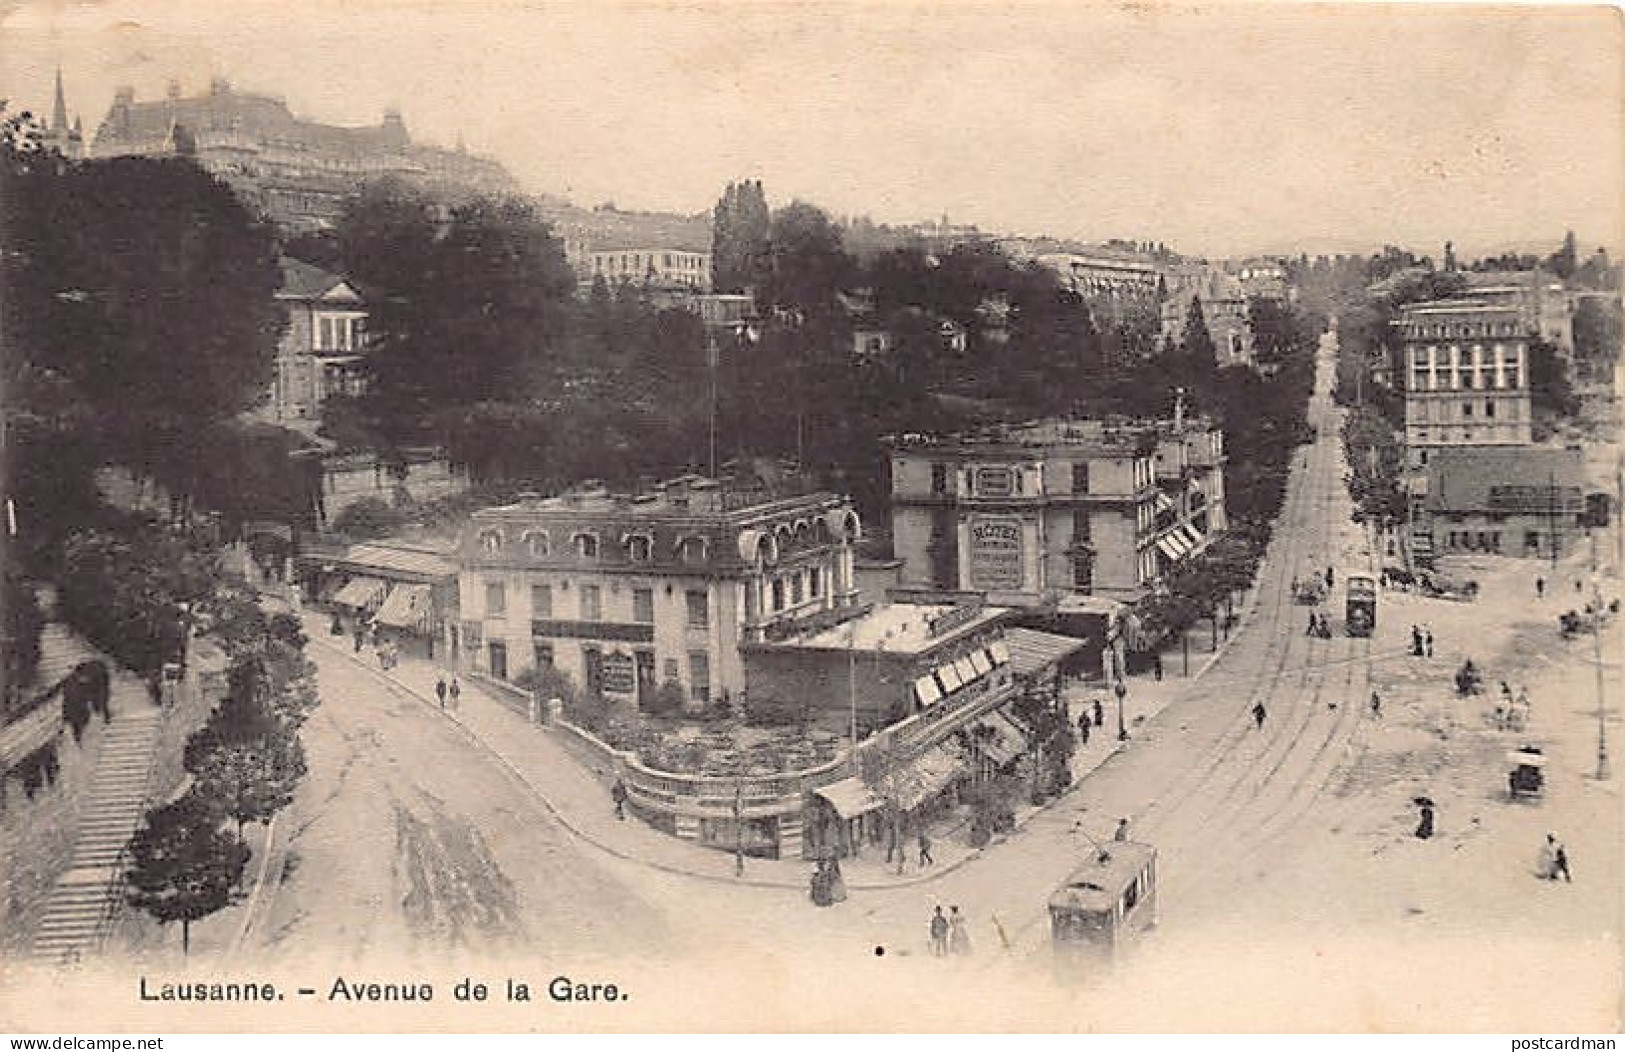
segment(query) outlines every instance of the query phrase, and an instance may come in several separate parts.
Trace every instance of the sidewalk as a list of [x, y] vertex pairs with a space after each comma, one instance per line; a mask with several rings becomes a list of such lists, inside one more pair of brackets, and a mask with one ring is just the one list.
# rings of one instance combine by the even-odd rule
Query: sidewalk
[[[667, 835], [632, 817], [617, 821], [610, 797], [607, 770], [591, 770], [559, 743], [549, 728], [532, 724], [510, 701], [478, 681], [463, 676], [459, 706], [444, 708], [444, 715], [524, 782], [568, 831], [611, 855], [667, 872], [738, 885], [806, 889], [813, 865], [801, 859], [744, 858], [744, 876], [736, 876], [734, 855]], [[998, 835], [987, 848], [973, 849], [964, 842], [963, 818], [957, 815], [932, 827], [933, 866], [920, 869], [914, 840], [910, 837], [904, 872], [885, 862], [885, 850], [865, 844], [862, 856], [841, 861], [848, 890], [880, 889], [917, 884], [945, 875], [1009, 838]], [[334, 643], [323, 615], [306, 613], [303, 620], [312, 645], [335, 657], [362, 664], [383, 682], [405, 691], [427, 706], [440, 709], [434, 685], [447, 670], [425, 659], [402, 656], [394, 669], [383, 671], [371, 646], [356, 655], [348, 642]], [[1158, 685], [1148, 675], [1132, 679], [1129, 702], [1135, 716], [1150, 718], [1196, 678], [1196, 672], [1215, 656], [1192, 654], [1193, 677], [1168, 676]], [[1107, 733], [1097, 735], [1074, 756], [1074, 774], [1079, 780], [1121, 750], [1110, 719]], [[1017, 808], [1017, 836], [1027, 821], [1045, 808], [1025, 804]]]

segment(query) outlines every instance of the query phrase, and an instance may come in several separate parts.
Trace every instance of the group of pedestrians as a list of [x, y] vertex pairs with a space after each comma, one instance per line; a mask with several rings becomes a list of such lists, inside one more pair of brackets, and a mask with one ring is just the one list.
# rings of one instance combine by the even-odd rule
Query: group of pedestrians
[[937, 905], [930, 919], [929, 930], [932, 955], [940, 957], [949, 955], [962, 956], [971, 954], [971, 945], [967, 924], [957, 905], [951, 906], [946, 916], [941, 905]]
[[1528, 726], [1532, 712], [1532, 704], [1526, 687], [1521, 684], [1515, 696], [1508, 682], [1503, 679], [1500, 683], [1500, 696], [1495, 709], [1495, 722], [1498, 729], [1510, 731], [1522, 731]]
[[[886, 863], [890, 864], [895, 859], [899, 867], [898, 873], [902, 872], [901, 867], [907, 862], [907, 845], [894, 827], [888, 834]], [[920, 829], [916, 837], [916, 843], [920, 868], [924, 869], [934, 864], [932, 849], [933, 844], [926, 829]]]
[[1314, 611], [1310, 611], [1306, 636], [1317, 637], [1324, 639], [1330, 639], [1332, 634], [1328, 615]]
[[1433, 636], [1430, 627], [1414, 624], [1411, 627], [1411, 655], [1419, 657], [1433, 657]]
[[1091, 707], [1080, 713], [1076, 722], [1079, 740], [1081, 746], [1088, 746], [1094, 730], [1099, 728], [1103, 725], [1104, 717], [1104, 708], [1099, 698], [1094, 698]]
[[449, 708], [455, 710], [460, 704], [461, 687], [458, 679], [454, 674], [449, 683], [443, 675], [437, 679], [435, 691], [441, 710], [448, 709], [448, 697], [449, 699]]

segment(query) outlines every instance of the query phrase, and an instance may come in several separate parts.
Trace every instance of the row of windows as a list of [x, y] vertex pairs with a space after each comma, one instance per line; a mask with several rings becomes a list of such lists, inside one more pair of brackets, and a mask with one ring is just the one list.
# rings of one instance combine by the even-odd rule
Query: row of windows
[[313, 329], [313, 350], [318, 351], [360, 351], [365, 345], [365, 319], [360, 317], [317, 315]]
[[[978, 496], [1000, 497], [1023, 494], [1023, 471], [1018, 467], [983, 467], [966, 472], [965, 489]], [[1071, 493], [1087, 495], [1090, 491], [1090, 462], [1077, 460], [1071, 464]], [[933, 463], [931, 467], [931, 494], [940, 496], [949, 494], [950, 466], [942, 463]], [[1136, 459], [1134, 472], [1136, 488], [1149, 485], [1153, 469], [1149, 460]]]
[[703, 271], [706, 266], [705, 257], [700, 255], [664, 253], [660, 254], [622, 253], [622, 254], [594, 255], [594, 272], [612, 272], [627, 273], [658, 266], [667, 271], [675, 270], [695, 272]]
[[[704, 537], [689, 536], [676, 539], [674, 552], [679, 562], [687, 564], [702, 563], [707, 559], [708, 545]], [[586, 559], [599, 559], [602, 547], [598, 533], [594, 531], [577, 531], [570, 536], [570, 545], [575, 557]], [[645, 534], [631, 534], [624, 539], [623, 550], [632, 562], [648, 562], [654, 558], [655, 546], [652, 536]], [[520, 541], [528, 555], [538, 558], [550, 557], [554, 548], [547, 530], [535, 529], [522, 533]], [[480, 532], [478, 539], [481, 550], [488, 554], [497, 554], [503, 550], [505, 542], [504, 534], [498, 529], [488, 529]]]
[[[1495, 419], [1499, 415], [1512, 422], [1520, 419], [1520, 402], [1515, 399], [1501, 401], [1487, 398], [1482, 404], [1481, 415], [1477, 402], [1425, 401], [1413, 405], [1409, 414], [1413, 423], [1449, 423], [1456, 419], [1471, 419], [1479, 415], [1486, 419]], [[1459, 412], [1454, 411], [1459, 405]]]
[[[1485, 551], [1498, 553], [1502, 551], [1501, 531], [1486, 531], [1450, 530], [1446, 537], [1446, 545], [1447, 549]], [[1540, 547], [1542, 534], [1538, 531], [1524, 531], [1523, 542], [1525, 551], [1537, 551]]]
[[[577, 616], [580, 621], [603, 621], [602, 586], [583, 583], [577, 587]], [[710, 622], [708, 593], [702, 589], [685, 590], [686, 621], [689, 628], [708, 629]], [[532, 584], [530, 591], [531, 619], [544, 620], [555, 618], [555, 594], [552, 584]], [[631, 622], [649, 624], [655, 623], [654, 590], [648, 587], [633, 587], [631, 591], [632, 610]], [[507, 613], [507, 583], [500, 580], [486, 580], [485, 585], [485, 613], [488, 618], [505, 618]]]
[[[691, 651], [687, 653], [689, 694], [693, 701], [704, 704], [710, 700], [711, 691], [709, 654], [704, 651]], [[585, 672], [585, 684], [589, 690], [601, 690], [603, 671], [603, 651], [598, 645], [584, 643], [581, 648], [582, 666]], [[641, 690], [654, 688], [653, 673], [655, 666], [655, 653], [649, 650], [638, 650], [633, 653]], [[539, 641], [533, 644], [533, 654], [536, 667], [552, 667], [555, 663], [555, 644]], [[679, 663], [677, 658], [666, 658], [664, 670], [664, 682], [679, 682]]]
[[1431, 324], [1413, 323], [1406, 327], [1409, 338], [1418, 338], [1469, 337], [1510, 336], [1518, 334], [1519, 328], [1516, 323], [1508, 321], [1490, 323], [1486, 322], [1466, 323], [1435, 323]]
[[769, 600], [771, 613], [782, 612], [788, 606], [796, 606], [808, 600], [822, 598], [824, 582], [822, 568], [815, 566], [806, 570], [772, 578], [769, 584]]

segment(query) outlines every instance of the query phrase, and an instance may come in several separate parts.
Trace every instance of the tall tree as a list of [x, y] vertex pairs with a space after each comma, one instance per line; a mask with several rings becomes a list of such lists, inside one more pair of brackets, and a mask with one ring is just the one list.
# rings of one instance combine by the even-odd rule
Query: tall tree
[[1209, 362], [1216, 361], [1216, 347], [1206, 322], [1200, 298], [1192, 297], [1181, 338], [1181, 349], [1185, 358], [1192, 363]]
[[189, 925], [226, 907], [250, 856], [249, 849], [219, 827], [215, 812], [190, 793], [178, 801], [148, 813], [146, 823], [131, 842], [127, 897], [130, 904], [152, 915], [161, 925], [180, 920], [183, 933], [183, 953], [189, 953]]
[[1554, 272], [1558, 277], [1567, 280], [1574, 276], [1578, 265], [1578, 253], [1575, 233], [1571, 230], [1566, 232], [1562, 245], [1559, 250], [1550, 257], [1548, 262]]
[[231, 417], [261, 399], [270, 382], [277, 341], [286, 319], [274, 296], [281, 279], [270, 231], [252, 218], [231, 190], [188, 160], [127, 157], [72, 165], [60, 170], [38, 168], [20, 177], [15, 191], [27, 207], [7, 208], [9, 251], [4, 274], [16, 355], [37, 368], [66, 380], [118, 440], [139, 442], [151, 426], [190, 426]]
[[739, 183], [730, 183], [713, 211], [713, 253], [712, 276], [714, 288], [719, 292], [736, 293], [761, 286], [767, 262], [770, 216], [761, 181], [746, 180]]
[[765, 306], [788, 308], [806, 315], [830, 311], [836, 294], [852, 273], [852, 262], [843, 249], [840, 231], [819, 208], [797, 200], [773, 214], [770, 235], [770, 268], [766, 278], [765, 297], [758, 294]]
[[574, 281], [558, 242], [528, 204], [509, 199], [475, 199], [448, 210], [424, 195], [390, 183], [372, 187], [353, 202], [340, 222], [338, 234], [348, 273], [369, 290], [370, 391], [363, 403], [382, 436], [401, 444], [439, 437], [443, 419], [479, 402], [507, 399], [535, 361], [554, 353], [564, 333]]

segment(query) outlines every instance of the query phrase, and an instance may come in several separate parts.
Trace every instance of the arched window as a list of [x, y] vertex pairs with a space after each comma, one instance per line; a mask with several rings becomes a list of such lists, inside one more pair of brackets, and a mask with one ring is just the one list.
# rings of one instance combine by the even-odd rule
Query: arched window
[[492, 529], [480, 531], [479, 538], [479, 544], [482, 551], [486, 553], [498, 553], [503, 547], [503, 537], [500, 530]]
[[526, 547], [528, 554], [533, 557], [548, 557], [551, 553], [551, 546], [549, 534], [544, 530], [527, 531], [523, 536], [522, 540]]
[[679, 561], [685, 564], [692, 564], [703, 563], [707, 557], [707, 547], [705, 538], [696, 536], [689, 536], [678, 539], [676, 547]]
[[625, 544], [628, 557], [635, 562], [647, 562], [651, 559], [653, 543], [651, 538], [645, 534], [632, 534], [625, 538]]
[[583, 558], [597, 558], [599, 554], [599, 539], [595, 534], [584, 532], [578, 532], [572, 538], [572, 547], [577, 556]]

